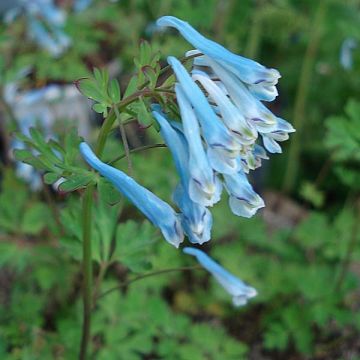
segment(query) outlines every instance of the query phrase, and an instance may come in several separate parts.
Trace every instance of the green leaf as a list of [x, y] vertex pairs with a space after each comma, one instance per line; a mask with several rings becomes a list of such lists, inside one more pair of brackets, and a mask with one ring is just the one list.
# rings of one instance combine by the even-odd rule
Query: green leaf
[[155, 88], [157, 83], [158, 75], [152, 67], [148, 65], [144, 65], [141, 70], [144, 74], [149, 83], [148, 87], [151, 89], [153, 89]]
[[120, 91], [120, 87], [118, 82], [116, 79], [112, 79], [110, 83], [108, 92], [110, 97], [115, 104], [119, 102], [120, 102], [121, 96]]
[[52, 184], [56, 182], [59, 178], [59, 175], [57, 173], [53, 173], [49, 172], [44, 175], [44, 182], [47, 184]]
[[128, 84], [124, 94], [124, 98], [126, 98], [128, 97], [137, 91], [137, 85], [138, 81], [137, 76], [133, 76], [130, 80]]
[[158, 238], [156, 231], [152, 225], [147, 222], [140, 224], [130, 220], [129, 221], [119, 224], [116, 231], [116, 248], [112, 259], [119, 261], [133, 271], [136, 272], [147, 270], [150, 268], [150, 261], [149, 257], [152, 247]]
[[120, 192], [109, 182], [105, 179], [106, 178], [101, 177], [98, 182], [98, 189], [100, 197], [100, 198], [108, 204], [113, 205], [117, 203], [121, 200], [122, 196]]
[[86, 78], [78, 80], [77, 84], [79, 89], [81, 93], [90, 99], [94, 100], [101, 103], [109, 103], [108, 99], [99, 89], [98, 85], [94, 80]]
[[59, 188], [61, 191], [68, 192], [73, 191], [77, 189], [85, 187], [91, 182], [96, 180], [96, 175], [93, 173], [89, 172], [86, 174], [75, 174], [68, 177], [64, 182], [60, 184]]
[[32, 204], [25, 212], [22, 222], [21, 230], [26, 234], [35, 235], [40, 233], [46, 226], [48, 221], [49, 211], [48, 207], [41, 203]]
[[138, 113], [138, 117], [137, 117], [140, 124], [146, 127], [152, 124], [153, 122], [153, 118], [151, 114], [148, 110], [145, 103], [144, 99], [140, 97], [138, 101], [136, 103]]

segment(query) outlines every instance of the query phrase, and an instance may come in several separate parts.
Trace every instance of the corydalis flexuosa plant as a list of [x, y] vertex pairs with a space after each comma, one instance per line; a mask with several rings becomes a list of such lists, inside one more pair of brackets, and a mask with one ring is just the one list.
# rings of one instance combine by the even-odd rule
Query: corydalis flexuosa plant
[[[186, 22], [170, 16], [165, 16], [156, 21], [159, 27], [175, 27], [187, 41], [196, 48], [187, 52], [187, 62], [192, 59], [190, 72], [179, 60], [172, 56], [168, 56], [168, 62], [176, 78], [173, 90], [178, 107], [179, 120], [174, 119], [171, 110], [154, 103], [152, 107], [152, 113], [160, 128], [160, 134], [172, 154], [179, 178], [179, 182], [172, 195], [173, 203], [178, 208], [179, 214], [169, 205], [122, 172], [100, 161], [85, 143], [81, 144], [81, 151], [85, 160], [118, 188], [155, 226], [159, 227], [167, 241], [177, 247], [183, 240], [184, 233], [191, 243], [200, 245], [211, 240], [212, 217], [209, 208], [218, 203], [224, 188], [228, 192], [230, 209], [235, 215], [249, 218], [255, 215], [257, 210], [265, 206], [262, 198], [255, 192], [247, 176], [250, 171], [260, 167], [263, 159], [268, 159], [268, 153], [281, 153], [280, 142], [288, 139], [290, 133], [295, 131], [289, 123], [273, 114], [262, 102], [274, 100], [278, 93], [276, 87], [280, 75], [277, 70], [267, 68], [254, 61], [235, 54], [200, 34]], [[232, 296], [235, 305], [244, 305], [248, 299], [256, 295], [256, 290], [250, 287], [225, 270], [200, 250], [193, 248], [184, 248], [185, 253], [195, 256], [198, 260]]]

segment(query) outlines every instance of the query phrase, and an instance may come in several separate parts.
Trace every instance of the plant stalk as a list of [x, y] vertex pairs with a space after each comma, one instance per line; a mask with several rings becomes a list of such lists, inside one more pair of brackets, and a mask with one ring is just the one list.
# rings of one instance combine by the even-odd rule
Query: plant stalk
[[125, 282], [121, 283], [117, 286], [109, 289], [104, 292], [98, 296], [97, 295], [97, 299], [99, 299], [117, 290], [124, 288], [133, 283], [143, 279], [146, 278], [168, 273], [177, 272], [187, 271], [198, 270], [206, 270], [199, 265], [195, 265], [195, 266], [182, 267], [176, 268], [172, 268], [164, 269], [147, 273], [139, 275]]
[[308, 44], [302, 65], [298, 87], [295, 101], [293, 119], [293, 125], [297, 132], [290, 143], [289, 153], [283, 186], [283, 190], [288, 193], [292, 191], [295, 185], [296, 180], [298, 176], [300, 152], [300, 148], [302, 132], [306, 117], [305, 116], [305, 109], [311, 82], [311, 78], [315, 61], [319, 46], [321, 35], [322, 25], [325, 17], [328, 1], [323, 0], [319, 2], [313, 23], [312, 35]]
[[91, 320], [92, 298], [92, 260], [91, 239], [92, 217], [93, 189], [94, 185], [90, 185], [86, 188], [83, 200], [83, 219], [82, 217], [83, 225], [83, 323], [81, 345], [79, 359], [82, 360], [86, 360], [87, 358], [88, 351], [91, 334]]
[[130, 150], [124, 125], [121, 119], [120, 113], [117, 107], [115, 105], [114, 107], [114, 111], [119, 124], [120, 131], [122, 140], [124, 147], [125, 155], [127, 162], [129, 175], [131, 176], [133, 172], [133, 168], [130, 155]]

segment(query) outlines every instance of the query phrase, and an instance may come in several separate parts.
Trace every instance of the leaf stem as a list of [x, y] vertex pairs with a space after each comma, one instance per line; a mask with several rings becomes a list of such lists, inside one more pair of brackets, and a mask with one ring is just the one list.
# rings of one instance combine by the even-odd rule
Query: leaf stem
[[[160, 143], [157, 144], [147, 145], [130, 150], [130, 153], [134, 153], [139, 152], [150, 149], [155, 148], [164, 148], [168, 147], [164, 144]], [[113, 164], [122, 159], [126, 157], [126, 154], [122, 154], [111, 161], [107, 163], [110, 165]]]
[[79, 359], [82, 360], [86, 360], [87, 356], [91, 332], [91, 320], [92, 298], [92, 261], [91, 238], [92, 219], [93, 185], [90, 185], [86, 188], [83, 200], [83, 221], [82, 219], [83, 227], [83, 318], [82, 335]]
[[355, 248], [356, 243], [359, 231], [360, 219], [357, 218], [360, 213], [360, 203], [355, 209], [354, 213], [355, 213], [351, 231], [351, 235], [346, 251], [344, 258], [340, 265], [340, 269], [339, 274], [334, 287], [334, 292], [338, 292], [341, 288], [351, 262], [351, 256]]
[[313, 22], [313, 27], [310, 40], [308, 44], [302, 65], [294, 107], [293, 124], [297, 132], [290, 143], [289, 153], [283, 186], [283, 190], [286, 192], [290, 192], [294, 189], [295, 182], [298, 177], [301, 138], [302, 132], [306, 118], [305, 111], [306, 103], [311, 83], [311, 79], [313, 68], [321, 37], [321, 31], [327, 8], [328, 1], [320, 1]]
[[122, 140], [124, 146], [125, 156], [127, 160], [128, 170], [129, 175], [131, 176], [133, 172], [133, 168], [130, 155], [130, 151], [126, 133], [124, 125], [121, 119], [120, 113], [117, 107], [115, 105], [114, 107], [114, 111], [119, 124], [120, 131]]
[[196, 265], [194, 266], [183, 267], [177, 268], [172, 268], [164, 269], [147, 273], [139, 275], [127, 281], [121, 283], [117, 286], [109, 289], [104, 292], [97, 297], [97, 299], [99, 299], [117, 290], [119, 290], [128, 286], [133, 283], [143, 279], [146, 278], [164, 274], [175, 272], [189, 271], [196, 270], [205, 270], [200, 265]]

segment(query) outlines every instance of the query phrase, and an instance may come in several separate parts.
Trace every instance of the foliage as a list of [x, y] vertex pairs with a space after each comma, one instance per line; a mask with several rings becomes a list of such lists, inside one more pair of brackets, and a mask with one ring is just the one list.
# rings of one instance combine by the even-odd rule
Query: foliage
[[[32, 193], [8, 165], [0, 167], [0, 359], [77, 359], [80, 340], [81, 312], [82, 208], [79, 200], [84, 188], [90, 184], [96, 187], [92, 217], [92, 232], [94, 280], [98, 298], [93, 313], [92, 355], [99, 359], [238, 359], [263, 356], [269, 358], [344, 358], [345, 351], [355, 348], [360, 326], [360, 318], [353, 315], [359, 306], [358, 293], [359, 277], [357, 269], [360, 260], [359, 231], [355, 232], [359, 217], [356, 207], [359, 194], [360, 115], [359, 48], [353, 52], [353, 68], [344, 70], [339, 61], [339, 51], [344, 40], [349, 37], [360, 40], [359, 15], [356, 1], [327, 0], [327, 9], [311, 73], [303, 129], [297, 133], [301, 147], [299, 185], [290, 195], [302, 213], [293, 217], [289, 208], [282, 209], [283, 196], [279, 195], [288, 151], [253, 176], [259, 191], [275, 193], [278, 202], [267, 201], [269, 212], [252, 219], [240, 219], [230, 216], [224, 199], [214, 210], [213, 240], [205, 249], [235, 274], [254, 285], [260, 294], [244, 309], [232, 308], [227, 294], [203, 271], [170, 272], [130, 283], [139, 276], [164, 269], [195, 265], [192, 261], [165, 244], [158, 231], [127, 203], [111, 185], [86, 167], [79, 157], [78, 146], [81, 140], [74, 129], [48, 139], [37, 129], [31, 129], [30, 136], [16, 135], [27, 147], [15, 152], [16, 159], [32, 165], [41, 173], [45, 184], [52, 185], [61, 179], [60, 192], [46, 185], [40, 193]], [[175, 79], [165, 68], [165, 55], [172, 53], [180, 57], [191, 47], [178, 36], [165, 36], [153, 30], [153, 22], [159, 15], [170, 14], [186, 19], [199, 29], [236, 52], [250, 56], [270, 67], [279, 68], [282, 74], [282, 96], [275, 105], [284, 119], [292, 120], [299, 83], [299, 74], [313, 30], [317, 2], [288, 0], [274, 1], [168, 1], [150, 2], [145, 0], [112, 2], [97, 0], [83, 14], [70, 13], [65, 29], [75, 44], [62, 57], [55, 59], [28, 40], [22, 44], [23, 25], [20, 21], [0, 30], [0, 48], [3, 55], [0, 68], [1, 94], [5, 85], [14, 80], [21, 69], [30, 65], [33, 71], [21, 82], [24, 89], [38, 87], [48, 83], [65, 83], [76, 80], [80, 91], [92, 101], [93, 110], [104, 117], [113, 116], [115, 107], [121, 110], [120, 121], [139, 133], [132, 149], [160, 142], [150, 111], [151, 98], [166, 106], [174, 118], [178, 117], [170, 89]], [[168, 151], [152, 149], [145, 153], [132, 151], [133, 177], [163, 198], [177, 182]], [[119, 141], [118, 124], [114, 123], [102, 158], [126, 171], [126, 162], [121, 159], [125, 148]], [[122, 65], [124, 72], [115, 80], [104, 67], [112, 60]], [[114, 287], [118, 289], [100, 297]]]

